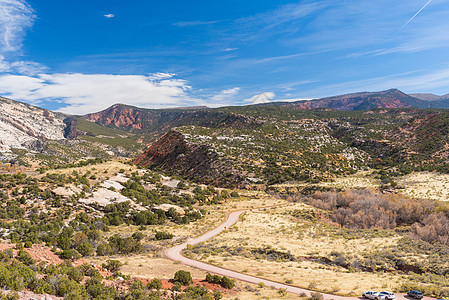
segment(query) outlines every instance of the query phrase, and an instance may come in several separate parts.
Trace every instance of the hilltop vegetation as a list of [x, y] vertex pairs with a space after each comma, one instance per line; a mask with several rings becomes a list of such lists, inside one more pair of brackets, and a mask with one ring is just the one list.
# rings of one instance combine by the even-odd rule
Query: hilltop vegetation
[[[136, 162], [199, 182], [212, 183], [225, 186], [246, 186], [254, 184], [263, 184], [270, 185], [294, 181], [316, 182], [330, 180], [339, 176], [373, 168], [381, 170], [386, 177], [404, 175], [414, 171], [429, 171], [448, 172], [447, 139], [447, 112], [434, 110], [404, 109], [383, 110], [377, 109], [369, 111], [295, 110], [283, 107], [235, 107], [221, 109], [226, 112], [242, 115], [257, 121], [259, 125], [254, 128], [228, 126], [225, 122], [211, 126], [201, 126], [193, 125], [177, 127], [154, 143]], [[191, 166], [192, 158], [198, 163]]]

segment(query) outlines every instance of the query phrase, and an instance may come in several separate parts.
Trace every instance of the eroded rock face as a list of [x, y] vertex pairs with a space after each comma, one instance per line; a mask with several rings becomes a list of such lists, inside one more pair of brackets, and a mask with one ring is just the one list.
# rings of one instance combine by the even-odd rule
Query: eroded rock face
[[141, 110], [125, 106], [117, 104], [119, 105], [114, 105], [103, 111], [86, 115], [85, 117], [87, 120], [108, 126], [109, 125], [113, 125], [119, 128], [134, 129], [143, 129], [142, 120], [142, 115]]
[[164, 161], [170, 157], [176, 159], [179, 155], [184, 154], [190, 149], [182, 134], [176, 131], [172, 130], [163, 136], [156, 142], [151, 145], [143, 154], [136, 158], [135, 162], [142, 165], [147, 166], [164, 162]]
[[189, 142], [182, 133], [172, 129], [155, 142], [142, 154], [133, 161], [140, 165], [163, 170], [177, 174], [196, 182], [201, 182], [222, 187], [232, 187], [245, 182], [245, 178], [238, 173], [234, 171], [230, 165], [222, 162], [217, 153], [210, 148], [207, 144], [201, 144]]
[[0, 147], [4, 152], [12, 148], [24, 148], [29, 149], [40, 140], [60, 140], [64, 139], [64, 130], [66, 126], [63, 121], [64, 117], [55, 113], [19, 102], [0, 97]]

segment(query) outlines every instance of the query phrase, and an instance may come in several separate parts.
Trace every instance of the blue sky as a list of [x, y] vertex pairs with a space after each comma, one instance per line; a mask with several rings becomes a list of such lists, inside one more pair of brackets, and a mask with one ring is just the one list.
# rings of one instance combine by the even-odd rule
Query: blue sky
[[442, 0], [360, 0], [282, 1], [250, 0], [202, 1], [83, 0], [73, 1], [41, 0], [0, 0], [0, 95], [47, 108], [74, 114], [82, 114], [103, 109], [115, 103], [121, 103], [150, 108], [202, 105], [212, 106], [237, 105], [282, 100], [317, 98], [352, 92], [381, 90], [397, 87], [407, 93], [428, 92], [439, 94], [449, 93], [449, 2]]

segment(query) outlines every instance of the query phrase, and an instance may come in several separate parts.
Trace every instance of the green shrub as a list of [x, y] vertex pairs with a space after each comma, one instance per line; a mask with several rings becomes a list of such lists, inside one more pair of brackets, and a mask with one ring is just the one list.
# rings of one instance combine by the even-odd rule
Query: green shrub
[[162, 287], [162, 281], [159, 279], [156, 278], [152, 280], [147, 284], [147, 286], [149, 289], [153, 289], [160, 290]]
[[174, 281], [177, 282], [178, 282], [183, 285], [189, 285], [193, 283], [193, 281], [190, 272], [182, 270], [180, 270], [176, 272], [174, 276]]
[[220, 285], [225, 288], [228, 289], [232, 289], [235, 285], [235, 284], [234, 280], [231, 279], [225, 276], [223, 276], [220, 281]]
[[172, 239], [173, 238], [173, 234], [165, 232], [157, 231], [155, 235], [155, 239], [158, 240]]
[[20, 261], [26, 265], [31, 265], [35, 263], [34, 259], [33, 259], [29, 253], [23, 250], [19, 250], [16, 258]]
[[123, 263], [118, 260], [110, 259], [109, 259], [106, 261], [107, 262], [102, 264], [102, 267], [112, 272], [115, 272], [119, 270], [122, 265], [123, 267]]

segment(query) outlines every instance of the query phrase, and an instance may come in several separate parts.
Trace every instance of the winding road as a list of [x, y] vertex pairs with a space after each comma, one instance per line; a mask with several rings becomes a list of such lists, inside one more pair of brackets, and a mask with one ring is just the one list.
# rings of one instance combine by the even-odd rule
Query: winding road
[[[200, 236], [180, 245], [167, 249], [162, 253], [165, 257], [174, 261], [178, 261], [186, 265], [193, 267], [212, 273], [237, 279], [238, 280], [256, 284], [262, 283], [269, 287], [273, 287], [277, 289], [285, 289], [287, 292], [300, 295], [306, 295], [309, 297], [312, 291], [305, 289], [253, 276], [248, 275], [223, 268], [212, 265], [199, 261], [187, 258], [182, 255], [182, 251], [187, 248], [187, 245], [195, 245], [201, 242], [203, 242], [217, 235], [227, 228], [233, 225], [238, 221], [241, 214], [250, 210], [243, 210], [230, 213], [226, 221], [214, 229]], [[325, 299], [344, 300], [348, 300], [363, 299], [360, 297], [347, 297], [321, 293]], [[403, 294], [395, 293], [396, 300], [409, 300], [414, 299], [408, 297]], [[425, 297], [422, 300], [431, 300], [435, 298]], [[255, 209], [251, 209], [251, 211], [263, 209], [269, 209], [267, 208], [259, 208]]]

